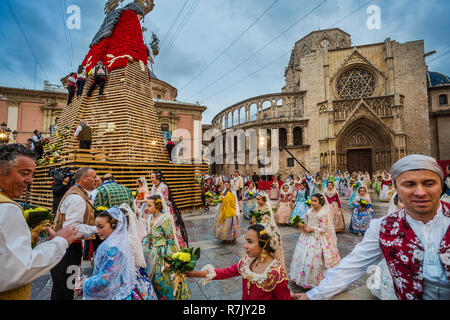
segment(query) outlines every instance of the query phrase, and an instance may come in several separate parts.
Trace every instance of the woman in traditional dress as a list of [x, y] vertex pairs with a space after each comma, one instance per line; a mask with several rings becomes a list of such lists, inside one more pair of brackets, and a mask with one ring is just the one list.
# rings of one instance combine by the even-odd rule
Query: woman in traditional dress
[[160, 194], [164, 197], [164, 200], [167, 205], [169, 209], [169, 212], [172, 216], [175, 223], [177, 237], [178, 243], [181, 248], [188, 247], [188, 237], [186, 229], [180, 212], [175, 202], [172, 197], [172, 194], [169, 187], [165, 182], [165, 180], [161, 170], [157, 170], [154, 172], [152, 172], [150, 176], [152, 183], [151, 195]]
[[242, 277], [242, 285], [243, 287], [242, 300], [291, 300], [291, 295], [288, 285], [289, 280], [285, 270], [283, 250], [280, 233], [270, 218], [266, 215], [261, 223], [250, 226], [245, 236], [245, 242], [244, 247], [245, 253], [239, 262], [227, 268], [223, 269], [215, 268], [211, 265], [206, 265], [199, 271], [186, 272], [187, 277], [192, 278], [205, 278], [202, 280], [203, 286], [211, 280], [218, 280], [227, 279], [238, 276]]
[[356, 196], [358, 192], [358, 190], [361, 185], [359, 181], [356, 182], [356, 183], [353, 181], [351, 181], [351, 186], [353, 191], [348, 200], [348, 203], [349, 207], [353, 208], [355, 207], [355, 203], [354, 201]]
[[338, 188], [340, 196], [344, 197], [345, 195], [345, 188], [346, 182], [345, 178], [343, 174], [340, 175], [339, 186]]
[[345, 225], [344, 216], [342, 210], [338, 193], [336, 189], [331, 181], [330, 180], [327, 184], [327, 189], [324, 193], [325, 196], [330, 206], [331, 214], [332, 215], [335, 229], [336, 232], [340, 232], [345, 230]]
[[93, 271], [91, 276], [82, 280], [81, 284], [83, 299], [88, 300], [132, 300], [137, 299], [154, 300], [155, 296], [150, 283], [148, 283], [147, 292], [151, 292], [145, 298], [137, 285], [135, 269], [131, 248], [129, 243], [128, 226], [125, 214], [118, 207], [114, 207], [100, 213], [96, 217], [95, 222], [97, 229], [97, 235], [103, 241], [97, 249], [95, 258]]
[[380, 201], [389, 202], [390, 200], [389, 196], [391, 189], [392, 184], [392, 180], [388, 172], [384, 172], [383, 178], [381, 183], [380, 188], [381, 189], [379, 197]]
[[150, 195], [150, 194], [146, 179], [145, 177], [140, 177], [137, 181], [138, 188], [137, 192], [136, 201], [136, 206], [141, 209], [142, 203], [146, 201]]
[[292, 220], [294, 216], [298, 216], [303, 219], [308, 211], [308, 208], [305, 201], [309, 199], [309, 190], [308, 185], [304, 182], [303, 182], [300, 187], [300, 188], [297, 192], [295, 200], [295, 206], [291, 214], [290, 220]]
[[293, 193], [289, 191], [289, 185], [285, 184], [284, 184], [281, 189], [280, 195], [277, 206], [276, 211], [274, 215], [275, 222], [282, 225], [286, 225], [289, 224], [292, 211], [293, 207], [292, 198], [293, 200]]
[[249, 187], [245, 193], [244, 198], [243, 213], [243, 217], [247, 220], [251, 220], [250, 211], [251, 210], [255, 209], [257, 205], [256, 202], [257, 191], [256, 186], [254, 182], [250, 182]]
[[377, 173], [374, 178], [373, 188], [375, 192], [379, 199], [379, 197], [381, 189], [382, 176], [381, 173]]
[[[168, 212], [169, 208], [165, 202], [163, 196], [158, 194], [152, 195], [148, 201], [147, 199], [148, 227], [149, 232], [143, 242], [143, 251], [146, 264], [146, 271], [154, 286], [155, 292], [160, 300], [174, 300], [174, 285], [171, 276], [170, 271], [164, 270], [165, 264], [164, 257], [169, 256], [181, 249], [177, 240], [176, 229], [172, 215]], [[189, 299], [190, 295], [190, 289], [186, 285], [187, 290], [183, 295], [185, 299]], [[188, 283], [186, 278], [186, 284]]]
[[311, 207], [305, 217], [305, 224], [299, 224], [299, 228], [301, 232], [294, 252], [290, 268], [289, 278], [298, 285], [307, 289], [312, 288], [318, 285], [324, 277], [325, 272], [329, 269], [335, 267], [340, 261], [340, 256], [336, 244], [336, 236], [334, 230], [334, 224], [326, 202], [325, 197], [321, 194], [314, 194], [311, 198]]
[[321, 177], [320, 179], [320, 174], [317, 174], [314, 180], [314, 186], [311, 192], [311, 194], [317, 193], [315, 192], [319, 189], [318, 188], [317, 186], [322, 184]]
[[[365, 186], [360, 186], [354, 200], [354, 209], [352, 214], [351, 221], [349, 226], [349, 230], [354, 233], [361, 235], [365, 233], [369, 226], [371, 220], [374, 216], [374, 212], [372, 208], [371, 209], [372, 204], [370, 196]], [[365, 201], [366, 203], [365, 205], [360, 201]]]
[[277, 200], [279, 196], [279, 191], [278, 180], [276, 179], [275, 178], [271, 185], [271, 190], [269, 196], [270, 199], [273, 200]]
[[231, 185], [229, 181], [225, 181], [224, 184], [225, 190], [223, 194], [220, 198], [222, 199], [222, 203], [215, 218], [213, 228], [213, 234], [216, 238], [221, 240], [225, 242], [234, 242], [241, 234], [238, 215], [238, 211], [239, 209], [237, 200], [237, 196], [231, 190]]

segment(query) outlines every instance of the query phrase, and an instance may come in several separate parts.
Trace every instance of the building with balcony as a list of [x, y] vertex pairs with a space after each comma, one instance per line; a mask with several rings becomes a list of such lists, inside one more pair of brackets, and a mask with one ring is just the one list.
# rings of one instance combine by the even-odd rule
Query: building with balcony
[[[279, 152], [279, 163], [276, 172], [266, 172], [272, 170], [257, 161], [251, 151], [252, 139], [248, 133], [245, 138], [245, 144], [234, 141], [228, 149], [245, 150], [246, 164], [238, 164], [224, 160], [225, 165], [216, 165], [212, 169], [227, 174], [237, 169], [242, 171], [285, 175], [290, 173], [299, 174], [308, 169], [310, 173], [365, 170], [372, 172], [379, 169], [390, 169], [395, 161], [411, 153], [419, 153], [433, 156], [439, 160], [450, 159], [449, 107], [448, 103], [449, 83], [447, 76], [434, 72], [429, 72], [425, 61], [424, 44], [423, 40], [400, 43], [387, 38], [384, 42], [357, 46], [352, 45], [350, 35], [338, 28], [312, 32], [295, 43], [288, 65], [285, 70], [285, 84], [280, 93], [268, 94], [244, 100], [224, 109], [213, 118], [212, 126], [224, 134], [233, 130], [252, 128], [257, 130], [259, 145], [266, 144], [269, 157], [274, 150], [269, 141], [278, 139], [280, 146], [285, 146], [290, 151], [283, 150]], [[264, 128], [268, 134], [264, 138]], [[226, 155], [229, 160], [234, 158]]]

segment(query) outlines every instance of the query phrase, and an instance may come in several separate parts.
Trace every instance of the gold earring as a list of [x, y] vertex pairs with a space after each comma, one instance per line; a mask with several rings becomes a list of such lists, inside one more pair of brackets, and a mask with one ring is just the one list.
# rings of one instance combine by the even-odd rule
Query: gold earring
[[264, 249], [263, 249], [260, 255], [260, 257], [259, 262], [262, 263], [263, 263], [267, 256], [267, 251]]

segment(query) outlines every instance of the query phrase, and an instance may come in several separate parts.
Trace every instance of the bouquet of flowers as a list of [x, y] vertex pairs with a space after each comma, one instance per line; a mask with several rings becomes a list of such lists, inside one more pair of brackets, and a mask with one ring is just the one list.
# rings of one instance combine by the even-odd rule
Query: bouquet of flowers
[[355, 190], [357, 187], [357, 185], [356, 184], [352, 184], [352, 188]]
[[132, 191], [132, 195], [135, 199], [137, 195], [137, 192], [136, 191]]
[[252, 223], [256, 223], [256, 224], [261, 222], [264, 215], [269, 215], [270, 217], [270, 212], [268, 211], [263, 211], [259, 209], [255, 210], [249, 210], [250, 214], [251, 220]]
[[293, 226], [298, 226], [300, 224], [305, 225], [305, 221], [301, 218], [299, 216], [295, 216], [291, 219], [290, 224]]
[[32, 207], [24, 211], [24, 216], [29, 227], [31, 232], [32, 238], [32, 249], [36, 246], [39, 240], [39, 235], [42, 233], [46, 233], [46, 228], [51, 227], [54, 218], [50, 210], [44, 208], [36, 207]]
[[309, 207], [311, 207], [311, 200], [309, 199], [305, 201], [305, 204]]
[[205, 195], [206, 198], [213, 198], [213, 194], [210, 192], [206, 192]]
[[165, 261], [168, 265], [168, 269], [171, 273], [171, 278], [174, 284], [174, 296], [175, 300], [185, 300], [189, 298], [189, 290], [187, 286], [184, 282], [185, 280], [185, 276], [184, 272], [189, 271], [193, 271], [195, 267], [196, 263], [200, 257], [200, 248], [188, 248], [174, 253], [170, 256], [163, 257]]
[[360, 199], [359, 202], [359, 207], [363, 209], [367, 209], [371, 207], [371, 204], [366, 201], [367, 200]]

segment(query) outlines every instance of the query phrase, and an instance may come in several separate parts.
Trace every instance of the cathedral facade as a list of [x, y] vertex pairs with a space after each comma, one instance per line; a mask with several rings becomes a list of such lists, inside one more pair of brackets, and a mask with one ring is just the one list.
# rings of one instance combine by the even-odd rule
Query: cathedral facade
[[[298, 174], [302, 172], [326, 172], [366, 170], [370, 172], [380, 169], [389, 169], [395, 161], [409, 154], [418, 153], [434, 156], [439, 160], [449, 159], [450, 142], [445, 133], [450, 128], [448, 99], [444, 99], [450, 92], [450, 85], [445, 75], [428, 72], [425, 61], [424, 44], [422, 40], [403, 43], [388, 39], [381, 43], [356, 46], [352, 45], [351, 35], [337, 28], [312, 32], [295, 43], [285, 74], [286, 83], [281, 92], [247, 99], [223, 110], [212, 120], [212, 126], [224, 133], [229, 129], [267, 129], [267, 137], [277, 138], [272, 131], [277, 128], [279, 145], [286, 147], [280, 150], [278, 171], [267, 174]], [[217, 165], [212, 169], [227, 174], [236, 170], [265, 173], [262, 164], [250, 164], [247, 160], [245, 164]]]

